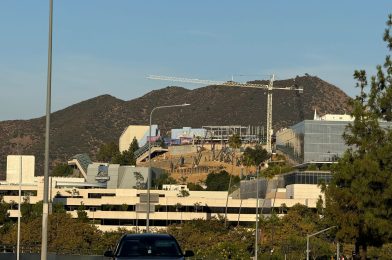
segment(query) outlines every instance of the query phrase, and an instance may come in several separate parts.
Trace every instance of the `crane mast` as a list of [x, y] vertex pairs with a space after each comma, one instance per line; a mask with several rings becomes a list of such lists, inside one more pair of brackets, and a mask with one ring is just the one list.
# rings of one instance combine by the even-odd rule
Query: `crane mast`
[[294, 85], [289, 87], [281, 88], [283, 87], [273, 87], [274, 80], [275, 78], [273, 74], [271, 77], [268, 85], [263, 84], [249, 83], [242, 83], [233, 81], [219, 81], [190, 78], [178, 77], [155, 75], [151, 75], [147, 76], [148, 79], [170, 81], [177, 82], [192, 83], [210, 85], [219, 85], [237, 87], [243, 87], [252, 88], [263, 89], [267, 90], [267, 119], [266, 117], [267, 125], [266, 130], [267, 134], [266, 147], [267, 152], [272, 153], [272, 132], [273, 134], [272, 125], [272, 94], [273, 90], [289, 90], [300, 91], [301, 94], [304, 88], [298, 88]]
[[272, 125], [272, 94], [274, 78], [274, 75], [272, 75], [268, 86], [267, 93], [267, 116], [266, 123], [267, 125], [266, 130], [267, 134], [266, 143], [267, 152], [270, 153], [272, 152], [272, 132], [273, 134]]

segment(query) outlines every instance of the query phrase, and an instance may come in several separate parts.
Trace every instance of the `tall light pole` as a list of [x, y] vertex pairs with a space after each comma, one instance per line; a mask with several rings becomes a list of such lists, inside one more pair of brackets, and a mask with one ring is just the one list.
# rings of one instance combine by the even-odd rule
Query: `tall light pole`
[[147, 207], [146, 226], [146, 231], [148, 234], [149, 230], [150, 212], [150, 199], [151, 179], [152, 174], [151, 167], [151, 136], [152, 116], [154, 111], [160, 109], [166, 108], [181, 107], [189, 106], [191, 104], [183, 103], [185, 104], [171, 105], [154, 107], [151, 112], [150, 114], [149, 129], [149, 136], [148, 140], [149, 152], [149, 164], [148, 171], [147, 190]]
[[48, 198], [49, 176], [49, 143], [50, 123], [51, 101], [51, 91], [52, 69], [52, 35], [53, 13], [53, 0], [49, 0], [49, 22], [48, 57], [47, 85], [46, 110], [46, 120], [45, 143], [45, 153], [44, 184], [43, 201], [42, 224], [42, 231], [41, 254], [41, 260], [47, 260], [47, 253], [48, 217], [49, 211]]
[[257, 260], [258, 258], [258, 244], [259, 238], [258, 227], [259, 215], [258, 217], [259, 205], [259, 182], [258, 178], [259, 170], [259, 166], [257, 166], [256, 171], [256, 218], [255, 235], [255, 254], [254, 259]]
[[306, 258], [306, 260], [309, 260], [309, 255], [310, 251], [309, 246], [309, 241], [310, 237], [311, 237], [324, 232], [329, 230], [333, 228], [335, 228], [338, 226], [331, 226], [331, 227], [324, 229], [320, 231], [316, 232], [312, 234], [308, 234], [307, 237], [307, 244], [306, 255], [307, 253]]
[[22, 155], [19, 156], [20, 161], [19, 178], [19, 191], [18, 214], [17, 233], [17, 260], [21, 259], [20, 258], [20, 233], [21, 215], [21, 196], [21, 192], [22, 174], [22, 169], [23, 165], [22, 160]]

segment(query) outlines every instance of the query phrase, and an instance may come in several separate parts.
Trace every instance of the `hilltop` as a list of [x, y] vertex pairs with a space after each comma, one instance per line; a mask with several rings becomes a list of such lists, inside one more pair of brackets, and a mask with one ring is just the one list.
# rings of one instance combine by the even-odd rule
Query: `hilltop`
[[[154, 115], [154, 124], [158, 124], [166, 135], [171, 128], [179, 128], [184, 126], [199, 127], [206, 125], [266, 125], [266, 91], [257, 89], [221, 86], [208, 86], [191, 90], [181, 87], [172, 86], [153, 91], [133, 100], [125, 101], [109, 95], [104, 95], [89, 99], [53, 113], [51, 119], [50, 161], [52, 166], [58, 162], [64, 162], [71, 156], [78, 153], [88, 153], [93, 158], [101, 144], [112, 141], [117, 142], [119, 137], [126, 126], [132, 124], [148, 124], [150, 111], [155, 106], [186, 103], [190, 102], [191, 106], [180, 109], [169, 109], [157, 111]], [[287, 127], [303, 120], [313, 118], [314, 109], [323, 114], [328, 113], [343, 113], [349, 110], [348, 102], [350, 98], [337, 87], [314, 76], [295, 77], [295, 83], [305, 89], [302, 95], [294, 91], [276, 90], [273, 96], [273, 128], [276, 130], [282, 127]], [[32, 154], [36, 156], [36, 175], [43, 175], [45, 120], [45, 116], [37, 119], [0, 121], [0, 175], [4, 175], [6, 168], [6, 156], [10, 154], [17, 154], [18, 148], [24, 154]], [[274, 86], [284, 87], [293, 85], [293, 79], [275, 81]]]

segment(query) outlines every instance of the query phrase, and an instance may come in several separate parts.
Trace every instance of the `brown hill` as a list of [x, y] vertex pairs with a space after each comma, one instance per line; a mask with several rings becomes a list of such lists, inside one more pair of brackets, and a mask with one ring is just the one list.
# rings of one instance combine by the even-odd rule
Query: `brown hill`
[[[191, 90], [180, 87], [168, 87], [154, 91], [134, 100], [124, 101], [108, 95], [99, 96], [79, 103], [53, 113], [51, 118], [50, 161], [52, 166], [60, 161], [64, 162], [71, 156], [78, 153], [87, 153], [94, 157], [100, 144], [112, 141], [117, 142], [119, 137], [126, 126], [130, 124], [148, 124], [150, 111], [154, 106], [175, 104], [190, 103], [191, 106], [180, 109], [171, 109], [159, 110], [154, 113], [153, 121], [166, 131], [172, 128], [178, 128], [183, 126], [200, 127], [204, 125], [265, 125], [266, 111], [266, 91], [257, 89], [220, 86], [209, 86]], [[287, 127], [305, 119], [311, 119], [315, 109], [322, 113], [343, 113], [349, 110], [347, 102], [350, 98], [338, 88], [316, 77], [306, 76], [295, 78], [295, 83], [305, 89], [302, 95], [293, 91], [275, 90], [273, 96], [273, 125], [275, 130], [281, 127]], [[45, 117], [28, 120], [6, 121], [0, 122], [0, 174], [4, 176], [6, 168], [6, 156], [10, 154], [18, 154], [18, 149], [24, 154], [32, 154], [36, 156], [36, 174], [40, 176], [43, 172]], [[293, 79], [274, 82], [274, 86], [281, 87], [293, 85]]]

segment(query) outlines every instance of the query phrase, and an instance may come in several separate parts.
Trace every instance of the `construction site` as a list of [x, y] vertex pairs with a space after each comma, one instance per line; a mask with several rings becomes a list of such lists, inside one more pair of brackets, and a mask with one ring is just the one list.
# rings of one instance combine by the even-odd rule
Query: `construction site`
[[[154, 167], [163, 169], [179, 182], [183, 182], [202, 183], [209, 173], [224, 170], [231, 174], [239, 176], [245, 176], [255, 172], [252, 167], [246, 167], [242, 166], [241, 159], [242, 153], [246, 147], [261, 143], [265, 138], [263, 129], [261, 127], [243, 126], [202, 126], [206, 131], [203, 137], [197, 136], [193, 139], [189, 137], [187, 140], [191, 139], [190, 144], [186, 144], [172, 145], [167, 148], [157, 147], [153, 144], [151, 165]], [[241, 148], [235, 149], [231, 148], [228, 143], [229, 138], [234, 135], [239, 135], [242, 143]], [[148, 158], [146, 155], [144, 160], [138, 160], [138, 166], [148, 166]]]
[[[172, 177], [181, 182], [203, 183], [208, 173], [224, 170], [231, 174], [242, 177], [250, 174], [254, 174], [255, 169], [251, 167], [244, 167], [241, 161], [242, 157], [242, 153], [247, 146], [253, 146], [257, 144], [262, 144], [269, 154], [273, 152], [272, 145], [272, 137], [273, 133], [272, 124], [272, 97], [274, 90], [284, 90], [295, 91], [299, 93], [303, 93], [303, 88], [296, 85], [294, 80], [292, 86], [283, 88], [274, 86], [275, 75], [271, 76], [268, 84], [244, 83], [232, 81], [216, 81], [195, 79], [163, 76], [151, 75], [146, 78], [154, 80], [158, 80], [209, 85], [220, 85], [228, 87], [239, 87], [260, 89], [266, 91], [267, 95], [267, 103], [266, 126], [243, 126], [239, 125], [225, 126], [204, 126], [198, 131], [196, 135], [189, 132], [182, 134], [178, 137], [178, 141], [173, 143], [173, 137], [168, 147], [161, 147], [155, 142], [148, 142], [135, 153], [137, 164], [141, 166], [148, 166], [148, 157], [151, 157], [151, 166], [163, 169], [170, 173]], [[241, 144], [240, 148], [234, 149], [229, 146], [229, 138], [234, 135], [240, 136]], [[155, 137], [150, 136], [150, 141]]]

